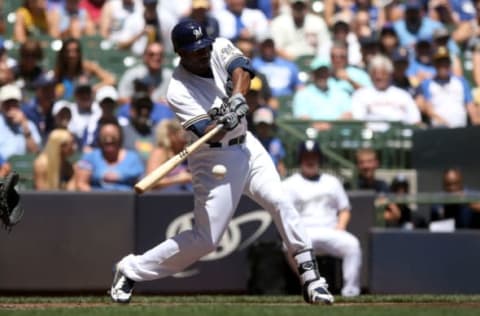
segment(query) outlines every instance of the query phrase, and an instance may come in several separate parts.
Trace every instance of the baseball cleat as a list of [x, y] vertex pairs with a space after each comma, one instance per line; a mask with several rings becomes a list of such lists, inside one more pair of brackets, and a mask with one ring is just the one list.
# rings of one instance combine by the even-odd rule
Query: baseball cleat
[[328, 290], [328, 285], [322, 277], [321, 279], [316, 280], [309, 283], [304, 286], [304, 298], [307, 303], [314, 304], [324, 304], [329, 305], [334, 303], [334, 298]]
[[120, 270], [117, 263], [114, 267], [114, 276], [110, 292], [111, 299], [115, 302], [120, 303], [129, 303], [131, 298], [133, 289], [135, 282], [124, 275]]

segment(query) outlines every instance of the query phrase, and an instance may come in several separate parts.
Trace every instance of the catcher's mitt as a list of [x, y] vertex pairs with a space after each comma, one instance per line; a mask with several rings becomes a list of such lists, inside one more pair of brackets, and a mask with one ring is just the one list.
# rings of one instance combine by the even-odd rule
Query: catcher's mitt
[[18, 181], [19, 177], [17, 173], [11, 172], [4, 178], [0, 180], [0, 219], [7, 230], [10, 231], [12, 227], [20, 221], [23, 215], [23, 209], [20, 204], [20, 197], [16, 190], [15, 191], [15, 186]]

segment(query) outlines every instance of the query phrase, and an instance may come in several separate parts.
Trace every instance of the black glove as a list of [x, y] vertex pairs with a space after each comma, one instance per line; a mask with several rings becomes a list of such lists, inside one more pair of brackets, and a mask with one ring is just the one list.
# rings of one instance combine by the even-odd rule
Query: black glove
[[239, 125], [239, 118], [236, 113], [232, 112], [229, 112], [222, 116], [217, 119], [217, 122], [223, 124], [224, 126], [223, 128], [228, 131], [232, 130]]
[[240, 93], [236, 93], [236, 94], [229, 98], [228, 103], [230, 112], [235, 112], [239, 118], [241, 118], [246, 115], [249, 109], [249, 107], [244, 96]]
[[0, 180], [0, 219], [7, 230], [10, 231], [12, 227], [20, 221], [23, 215], [23, 209], [20, 205], [20, 197], [14, 187], [18, 181], [19, 177], [17, 173], [11, 172], [4, 178]]

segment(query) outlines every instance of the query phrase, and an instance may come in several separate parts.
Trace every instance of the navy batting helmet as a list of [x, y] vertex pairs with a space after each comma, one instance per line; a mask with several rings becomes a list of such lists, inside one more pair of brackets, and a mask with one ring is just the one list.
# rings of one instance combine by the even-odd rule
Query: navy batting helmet
[[181, 50], [188, 51], [195, 51], [209, 46], [213, 43], [213, 39], [208, 36], [205, 31], [199, 23], [193, 20], [188, 19], [180, 22], [174, 27], [171, 33], [171, 38], [175, 51]]
[[299, 144], [298, 148], [297, 155], [298, 162], [302, 162], [301, 161], [302, 156], [306, 153], [314, 153], [318, 155], [319, 159], [320, 162], [322, 158], [322, 153], [321, 149], [319, 145], [315, 140], [309, 139], [308, 139]]

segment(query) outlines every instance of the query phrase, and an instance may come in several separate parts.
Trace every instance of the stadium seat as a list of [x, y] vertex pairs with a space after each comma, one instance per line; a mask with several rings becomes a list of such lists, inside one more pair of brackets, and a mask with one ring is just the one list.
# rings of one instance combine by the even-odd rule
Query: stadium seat
[[21, 190], [30, 190], [34, 189], [34, 182], [33, 175], [34, 171], [32, 166], [37, 154], [29, 153], [24, 155], [17, 155], [11, 156], [8, 160], [12, 167], [12, 169], [18, 173], [20, 177], [18, 184], [18, 188]]

